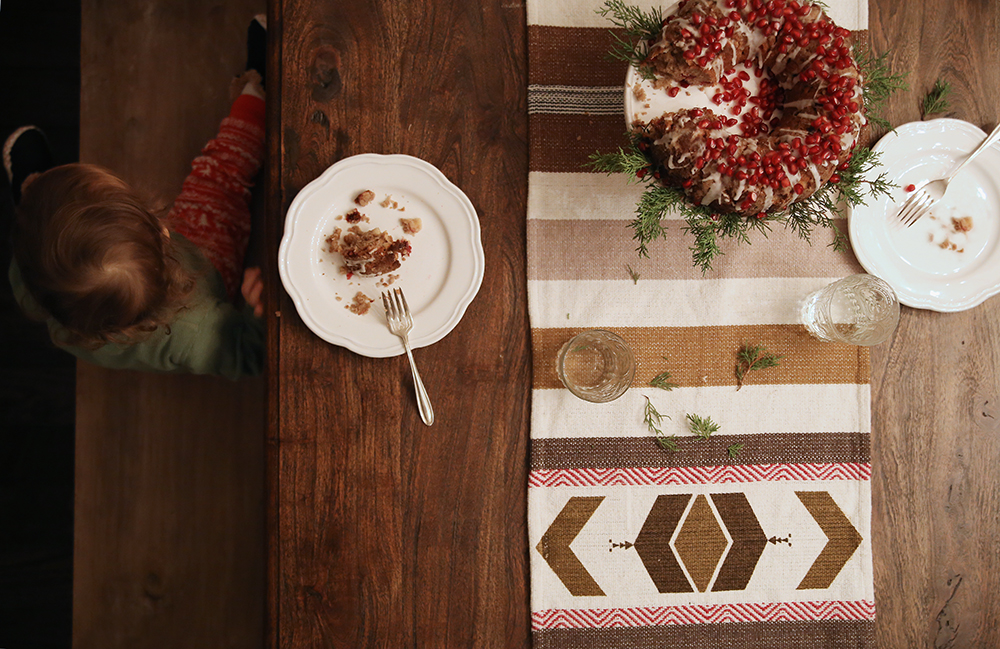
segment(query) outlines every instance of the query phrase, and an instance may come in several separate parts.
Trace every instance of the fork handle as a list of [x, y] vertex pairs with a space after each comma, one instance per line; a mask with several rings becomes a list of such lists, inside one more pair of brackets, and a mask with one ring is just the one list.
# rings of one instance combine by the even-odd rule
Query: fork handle
[[426, 425], [431, 426], [434, 422], [434, 412], [430, 400], [420, 376], [408, 342], [404, 342], [404, 347], [409, 361], [417, 399], [418, 407], [422, 420]]
[[970, 154], [966, 158], [949, 176], [949, 180], [954, 177], [969, 163], [981, 153], [1000, 139], [1000, 124], [998, 124], [983, 142]]

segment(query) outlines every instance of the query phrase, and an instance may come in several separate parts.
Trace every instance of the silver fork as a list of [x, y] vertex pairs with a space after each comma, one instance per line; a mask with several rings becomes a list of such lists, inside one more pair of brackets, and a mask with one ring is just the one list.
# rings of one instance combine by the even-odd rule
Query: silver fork
[[959, 165], [947, 177], [930, 181], [915, 190], [902, 205], [897, 213], [897, 218], [907, 227], [911, 226], [924, 215], [939, 201], [943, 198], [952, 179], [967, 165], [981, 153], [1000, 139], [1000, 124], [998, 124], [985, 140]]
[[430, 427], [434, 421], [434, 412], [427, 393], [416, 366], [408, 340], [408, 334], [412, 328], [412, 319], [410, 311], [401, 289], [397, 288], [381, 294], [389, 330], [401, 339], [409, 360], [416, 393], [419, 411], [423, 422]]

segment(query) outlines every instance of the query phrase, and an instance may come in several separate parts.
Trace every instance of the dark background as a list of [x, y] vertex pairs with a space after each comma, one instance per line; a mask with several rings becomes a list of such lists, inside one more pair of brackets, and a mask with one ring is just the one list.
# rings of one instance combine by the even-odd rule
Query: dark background
[[[73, 532], [75, 361], [71, 356], [52, 347], [43, 326], [26, 320], [16, 308], [6, 276], [10, 258], [9, 229], [13, 210], [5, 173], [0, 175], [0, 266], [4, 275], [0, 285], [0, 543], [0, 649], [67, 647], [71, 646]], [[80, 48], [80, 0], [1, 0], [0, 5], [0, 142], [20, 125], [35, 124], [48, 133], [56, 164], [77, 161], [79, 142]]]

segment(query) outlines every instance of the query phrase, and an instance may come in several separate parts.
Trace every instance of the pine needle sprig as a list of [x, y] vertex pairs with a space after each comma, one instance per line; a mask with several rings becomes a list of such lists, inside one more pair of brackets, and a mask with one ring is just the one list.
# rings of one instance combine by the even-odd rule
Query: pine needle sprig
[[836, 227], [836, 220], [842, 216], [841, 200], [851, 206], [865, 205], [867, 199], [886, 195], [896, 186], [882, 173], [872, 178], [873, 171], [879, 166], [879, 154], [868, 148], [857, 148], [849, 160], [847, 169], [839, 171], [840, 182], [826, 183], [807, 199], [795, 202], [786, 210], [768, 215], [762, 219], [742, 216], [737, 213], [716, 213], [708, 207], [692, 204], [679, 188], [662, 185], [647, 173], [651, 163], [633, 142], [627, 149], [620, 147], [617, 153], [591, 155], [588, 167], [608, 174], [625, 173], [630, 182], [645, 183], [645, 188], [636, 206], [634, 218], [629, 222], [640, 258], [649, 258], [649, 246], [658, 239], [667, 239], [666, 219], [668, 215], [679, 215], [684, 221], [683, 231], [694, 239], [690, 248], [693, 264], [704, 272], [711, 270], [714, 260], [723, 253], [719, 242], [733, 238], [739, 243], [750, 244], [750, 233], [757, 231], [765, 236], [775, 224], [791, 228], [802, 240], [811, 241], [812, 232], [821, 228], [834, 230], [834, 247], [839, 249], [846, 245], [846, 240]]
[[739, 443], [734, 443], [727, 448], [727, 452], [730, 458], [736, 458], [742, 450], [745, 444]]
[[709, 417], [703, 418], [696, 414], [689, 414], [686, 417], [689, 429], [692, 433], [704, 440], [708, 440], [713, 433], [717, 432], [721, 427]]
[[676, 436], [672, 435], [669, 436], [662, 434], [657, 435], [656, 440], [659, 446], [665, 450], [672, 452], [678, 452], [680, 448], [676, 440]]
[[649, 397], [645, 397], [646, 401], [644, 408], [644, 423], [649, 431], [655, 435], [659, 436], [663, 434], [660, 428], [663, 418], [671, 419], [668, 416], [660, 414], [652, 404]]
[[905, 80], [906, 73], [892, 74], [888, 59], [889, 51], [877, 56], [871, 48], [863, 48], [855, 47], [852, 52], [857, 62], [862, 75], [863, 91], [863, 105], [866, 116], [870, 122], [882, 128], [891, 128], [889, 122], [881, 116], [881, 111], [884, 104], [895, 91], [908, 89], [908, 85]]
[[626, 264], [626, 270], [630, 278], [634, 282], [632, 283], [636, 285], [641, 275], [633, 269], [630, 265]]
[[670, 419], [670, 417], [659, 413], [652, 404], [648, 397], [646, 397], [646, 404], [644, 408], [644, 422], [648, 429], [654, 436], [658, 444], [666, 450], [673, 452], [679, 451], [679, 447], [677, 443], [674, 435], [667, 435], [662, 432], [661, 426], [662, 418]]
[[892, 189], [899, 186], [890, 181], [884, 171], [873, 177], [874, 171], [881, 168], [880, 158], [881, 154], [868, 148], [858, 148], [852, 155], [845, 170], [840, 171], [841, 181], [831, 185], [837, 189], [840, 199], [845, 201], [852, 207], [867, 205], [866, 196], [875, 200], [880, 196], [889, 196]]
[[635, 211], [635, 217], [629, 224], [633, 231], [633, 238], [637, 243], [636, 250], [640, 257], [649, 258], [648, 245], [659, 238], [667, 239], [667, 230], [663, 223], [669, 213], [682, 212], [690, 208], [689, 204], [684, 194], [676, 188], [663, 186], [658, 183], [648, 183], [644, 192], [641, 196]]
[[785, 356], [772, 353], [764, 345], [753, 345], [744, 343], [739, 349], [737, 355], [737, 360], [735, 372], [737, 381], [737, 390], [741, 389], [745, 377], [749, 372], [768, 368], [778, 366], [780, 360]]
[[629, 134], [630, 144], [628, 148], [619, 147], [617, 152], [605, 153], [594, 153], [589, 156], [589, 161], [584, 165], [598, 172], [603, 172], [609, 175], [619, 173], [626, 175], [629, 183], [642, 183], [649, 184], [648, 179], [644, 181], [642, 179], [645, 174], [645, 170], [649, 168], [650, 162], [644, 154], [638, 149], [637, 143]]
[[[650, 380], [649, 385], [666, 391], [671, 391], [680, 386], [671, 381], [671, 373], [668, 371], [663, 371], [652, 379]], [[662, 357], [666, 360], [666, 357]]]
[[922, 106], [922, 114], [925, 119], [929, 115], [944, 113], [948, 111], [950, 107], [948, 97], [951, 91], [950, 83], [941, 79], [937, 79], [931, 91], [925, 96]]
[[629, 5], [622, 0], [606, 0], [602, 8], [595, 9], [598, 14], [608, 19], [622, 34], [612, 31], [612, 46], [608, 54], [609, 59], [626, 62], [635, 67], [642, 77], [648, 79], [653, 77], [652, 72], [644, 60], [647, 42], [655, 38], [660, 32], [663, 20], [662, 9], [658, 7], [645, 11], [638, 7]]

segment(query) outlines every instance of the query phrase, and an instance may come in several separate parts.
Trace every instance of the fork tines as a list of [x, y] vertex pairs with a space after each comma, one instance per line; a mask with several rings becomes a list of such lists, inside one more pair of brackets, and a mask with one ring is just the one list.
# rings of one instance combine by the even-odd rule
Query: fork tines
[[897, 217], [906, 227], [910, 227], [926, 213], [932, 205], [933, 201], [929, 195], [922, 192], [918, 192], [907, 199], [900, 208]]
[[396, 288], [389, 291], [384, 291], [381, 295], [387, 319], [392, 320], [396, 320], [402, 323], [412, 322], [411, 318], [409, 308], [405, 298], [400, 288]]

